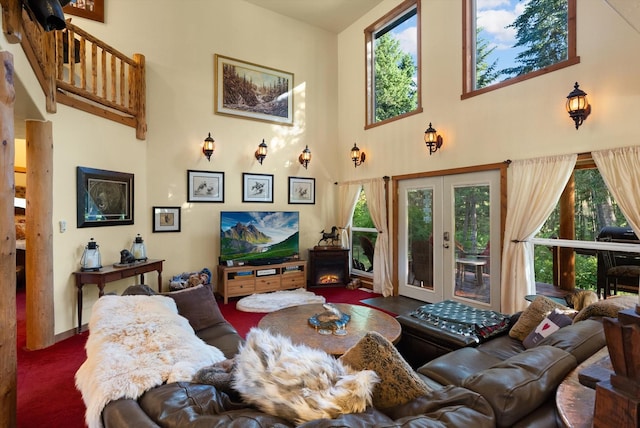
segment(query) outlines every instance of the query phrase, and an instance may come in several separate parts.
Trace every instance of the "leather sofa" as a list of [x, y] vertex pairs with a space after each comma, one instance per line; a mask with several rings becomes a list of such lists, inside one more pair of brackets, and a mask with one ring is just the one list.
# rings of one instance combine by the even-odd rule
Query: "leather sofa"
[[[548, 337], [535, 348], [525, 350], [521, 342], [505, 334], [472, 348], [463, 348], [428, 362], [417, 369], [417, 373], [434, 390], [407, 403], [382, 410], [369, 407], [365, 413], [343, 415], [335, 419], [311, 421], [299, 426], [308, 427], [458, 427], [464, 426], [485, 427], [505, 426], [524, 427], [552, 427], [558, 425], [555, 409], [555, 390], [566, 375], [580, 363], [605, 345], [601, 322], [592, 320], [587, 320], [564, 328]], [[263, 413], [241, 401], [234, 392], [217, 390], [214, 386], [187, 382], [164, 384], [147, 391], [137, 399], [120, 399], [108, 403], [102, 413], [102, 424], [108, 428], [133, 427], [183, 427], [187, 426], [262, 427], [292, 427], [296, 425], [283, 419]], [[193, 322], [195, 333], [206, 342], [221, 349], [227, 358], [233, 357], [243, 340], [232, 326], [220, 315], [214, 324]], [[178, 300], [178, 311], [185, 316], [187, 312]]]

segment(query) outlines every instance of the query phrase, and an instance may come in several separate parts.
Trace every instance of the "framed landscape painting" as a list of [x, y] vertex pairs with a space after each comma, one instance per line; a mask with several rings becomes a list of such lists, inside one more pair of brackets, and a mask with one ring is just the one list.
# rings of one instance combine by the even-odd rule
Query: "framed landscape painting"
[[63, 13], [82, 17], [100, 22], [104, 22], [104, 4], [105, 0], [71, 0], [63, 9]]
[[215, 54], [214, 59], [214, 74], [215, 102], [214, 110], [216, 114], [227, 115], [285, 125], [293, 125], [293, 81], [294, 75], [291, 73]]
[[134, 217], [133, 213], [134, 178], [133, 174], [82, 167], [77, 167], [77, 228], [134, 224]]
[[288, 200], [289, 204], [315, 204], [315, 178], [289, 177], [289, 198]]

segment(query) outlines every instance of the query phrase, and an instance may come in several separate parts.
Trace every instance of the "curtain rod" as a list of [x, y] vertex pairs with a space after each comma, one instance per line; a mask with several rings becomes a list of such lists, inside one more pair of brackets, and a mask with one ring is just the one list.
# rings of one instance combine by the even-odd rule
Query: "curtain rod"
[[[360, 180], [356, 180], [340, 182], [334, 182], [334, 185], [343, 184], [363, 184], [367, 182], [369, 182], [375, 179], [364, 179]], [[382, 179], [386, 182], [388, 182], [390, 178], [389, 176], [383, 176]]]

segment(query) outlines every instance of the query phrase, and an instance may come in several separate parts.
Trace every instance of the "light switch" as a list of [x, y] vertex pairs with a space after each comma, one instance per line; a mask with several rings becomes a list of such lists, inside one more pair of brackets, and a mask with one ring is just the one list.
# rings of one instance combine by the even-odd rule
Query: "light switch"
[[64, 233], [66, 231], [67, 225], [66, 221], [64, 220], [60, 220], [59, 223], [60, 233]]

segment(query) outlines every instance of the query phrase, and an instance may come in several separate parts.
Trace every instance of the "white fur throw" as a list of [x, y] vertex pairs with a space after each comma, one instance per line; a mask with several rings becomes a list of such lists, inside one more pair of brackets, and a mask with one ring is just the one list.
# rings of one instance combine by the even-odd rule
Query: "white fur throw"
[[80, 391], [87, 409], [85, 419], [89, 428], [102, 428], [101, 412], [108, 402], [121, 398], [137, 399], [147, 390], [164, 382], [190, 381], [198, 369], [226, 359], [220, 350], [207, 344], [197, 337], [186, 319], [178, 315], [176, 305], [173, 299], [163, 296], [132, 295], [128, 296], [103, 296], [94, 304], [89, 324], [90, 334], [86, 344], [87, 359], [75, 374], [76, 386]]
[[[297, 424], [320, 418], [334, 418], [341, 414], [363, 412], [371, 403], [372, 389], [379, 380], [377, 373], [370, 370], [356, 371], [345, 365], [323, 351], [302, 345], [294, 345], [289, 338], [273, 334], [267, 330], [252, 328], [247, 336], [246, 342], [236, 357], [236, 367], [234, 373], [233, 386], [241, 395], [245, 401], [256, 406], [264, 412], [293, 422]], [[310, 334], [318, 334], [310, 329]]]
[[236, 309], [246, 312], [267, 313], [294, 306], [318, 303], [325, 303], [325, 298], [303, 288], [299, 288], [294, 290], [283, 290], [267, 293], [256, 293], [238, 300], [236, 304]]

